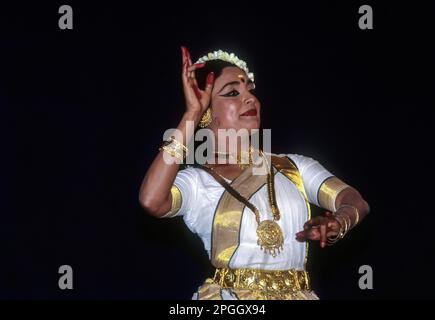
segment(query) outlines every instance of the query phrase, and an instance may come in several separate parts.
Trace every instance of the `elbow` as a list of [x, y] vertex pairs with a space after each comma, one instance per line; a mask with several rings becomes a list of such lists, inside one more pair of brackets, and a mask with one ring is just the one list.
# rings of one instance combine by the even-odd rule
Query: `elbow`
[[370, 213], [370, 206], [368, 202], [361, 196], [360, 196], [358, 201], [355, 203], [357, 208], [358, 208], [359, 212], [363, 214], [364, 217]]
[[359, 191], [353, 188], [351, 188], [348, 193], [344, 195], [344, 198], [342, 198], [342, 203], [347, 204], [349, 204], [355, 206], [362, 215], [363, 217], [367, 215], [370, 211], [370, 207], [369, 203], [365, 200], [359, 192]]
[[161, 207], [160, 203], [151, 197], [146, 195], [147, 194], [141, 192], [139, 195], [139, 202], [144, 211], [150, 215], [158, 218], [163, 216], [165, 214], [161, 212]]
[[143, 209], [150, 215], [156, 218], [160, 218], [164, 216], [169, 210], [164, 210], [164, 204], [160, 201], [154, 197], [150, 196], [146, 193], [144, 192], [140, 192], [139, 195], [139, 203], [142, 208]]
[[363, 197], [357, 189], [351, 188], [353, 189], [350, 195], [349, 202], [353, 202], [358, 209], [366, 215], [370, 212], [370, 208], [369, 204]]
[[365, 200], [363, 198], [363, 206], [366, 213], [366, 215], [370, 213], [370, 207], [369, 203]]

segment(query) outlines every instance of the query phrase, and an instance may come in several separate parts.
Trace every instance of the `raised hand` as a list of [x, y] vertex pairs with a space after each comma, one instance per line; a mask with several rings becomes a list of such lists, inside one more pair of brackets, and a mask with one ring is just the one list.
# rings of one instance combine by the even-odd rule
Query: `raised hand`
[[211, 97], [211, 92], [213, 87], [214, 81], [214, 73], [212, 72], [207, 75], [206, 84], [205, 90], [199, 90], [197, 82], [194, 71], [205, 66], [205, 63], [196, 64], [192, 64], [192, 63], [189, 51], [185, 47], [181, 47], [182, 55], [182, 79], [183, 87], [185, 98], [186, 108], [188, 112], [196, 112], [202, 115], [206, 110], [210, 103]]

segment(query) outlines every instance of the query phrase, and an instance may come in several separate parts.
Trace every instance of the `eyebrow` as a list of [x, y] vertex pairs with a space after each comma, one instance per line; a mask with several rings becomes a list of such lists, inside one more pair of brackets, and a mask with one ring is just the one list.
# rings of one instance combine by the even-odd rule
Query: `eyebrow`
[[218, 93], [222, 92], [223, 89], [228, 86], [233, 85], [240, 84], [240, 81], [233, 81], [226, 83], [220, 90]]
[[[225, 87], [232, 85], [240, 85], [240, 81], [232, 81], [227, 83], [219, 90], [218, 94], [222, 92]], [[247, 85], [252, 84], [253, 82], [253, 81], [249, 79], [247, 83]]]

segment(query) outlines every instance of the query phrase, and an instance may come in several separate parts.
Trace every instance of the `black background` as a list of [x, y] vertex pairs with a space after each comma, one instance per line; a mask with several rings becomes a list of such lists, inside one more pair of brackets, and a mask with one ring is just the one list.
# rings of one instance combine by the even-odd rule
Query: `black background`
[[[433, 98], [433, 8], [415, 2], [402, 4], [395, 2], [306, 1], [302, 3], [246, 2], [109, 3], [71, 2], [1, 5], [0, 37], [0, 128], [1, 144], [0, 299], [188, 299], [212, 270], [199, 238], [189, 233], [181, 219], [157, 220], [146, 215], [137, 201], [140, 183], [161, 142], [164, 130], [177, 126], [184, 109], [180, 78], [180, 45], [188, 46], [194, 58], [216, 49], [235, 51], [255, 73], [259, 99], [262, 103], [262, 123], [264, 128], [272, 128], [273, 153], [300, 153], [316, 159], [332, 172], [359, 190], [371, 205], [371, 214], [347, 239], [333, 247], [322, 250], [316, 244], [311, 246], [309, 265], [315, 291], [325, 299], [433, 298], [434, 234], [432, 200]], [[74, 290], [58, 289], [58, 268], [66, 263], [74, 269]], [[358, 7], [370, 3], [374, 12], [374, 30], [359, 30]], [[61, 4], [70, 4], [74, 11], [74, 30], [60, 30], [58, 9]], [[362, 265], [371, 265], [374, 273], [374, 290], [360, 290], [358, 268]]]

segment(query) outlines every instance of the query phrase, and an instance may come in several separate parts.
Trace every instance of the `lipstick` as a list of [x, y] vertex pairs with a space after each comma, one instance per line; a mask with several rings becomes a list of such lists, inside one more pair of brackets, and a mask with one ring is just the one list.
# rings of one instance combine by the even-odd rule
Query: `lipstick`
[[256, 109], [251, 109], [247, 111], [240, 115], [241, 116], [256, 116], [257, 114], [257, 113]]

